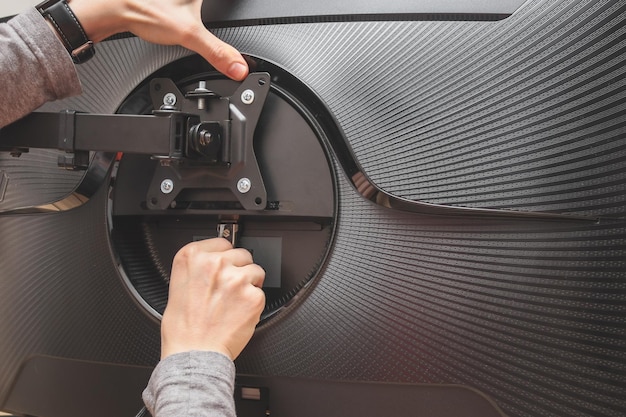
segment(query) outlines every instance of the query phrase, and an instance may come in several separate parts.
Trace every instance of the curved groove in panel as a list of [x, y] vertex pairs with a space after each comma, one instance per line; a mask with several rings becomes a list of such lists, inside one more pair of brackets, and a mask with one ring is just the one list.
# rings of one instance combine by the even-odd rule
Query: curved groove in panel
[[[317, 95], [333, 115], [347, 142], [338, 137], [335, 142], [354, 155], [356, 168], [346, 170], [356, 183], [382, 197], [377, 202], [397, 208], [429, 213], [475, 213], [515, 215], [567, 215], [576, 218], [623, 217], [626, 210], [626, 147], [623, 114], [626, 104], [626, 47], [626, 6], [623, 2], [591, 1], [566, 2], [550, 1], [531, 1], [507, 20], [500, 22], [348, 22], [224, 28], [214, 32], [244, 52], [278, 63]], [[46, 107], [50, 109], [75, 108], [86, 111], [110, 113], [144, 79], [164, 65], [189, 54], [186, 50], [148, 45], [134, 37], [102, 43], [98, 58], [80, 68], [86, 94]]]

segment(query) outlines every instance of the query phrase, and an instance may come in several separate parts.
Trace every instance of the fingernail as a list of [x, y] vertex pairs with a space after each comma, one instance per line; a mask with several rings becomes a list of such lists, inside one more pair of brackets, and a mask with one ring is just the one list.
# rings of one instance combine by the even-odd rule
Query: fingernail
[[231, 65], [228, 72], [228, 75], [232, 78], [236, 80], [240, 80], [244, 78], [247, 74], [248, 70], [247, 66], [237, 62]]

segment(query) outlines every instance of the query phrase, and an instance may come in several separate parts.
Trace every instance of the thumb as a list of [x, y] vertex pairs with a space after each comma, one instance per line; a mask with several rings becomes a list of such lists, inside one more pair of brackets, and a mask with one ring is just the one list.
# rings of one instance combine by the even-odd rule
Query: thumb
[[245, 78], [248, 74], [248, 66], [242, 55], [233, 47], [218, 38], [202, 26], [194, 35], [181, 45], [199, 54], [211, 64], [220, 72], [233, 79], [239, 81]]

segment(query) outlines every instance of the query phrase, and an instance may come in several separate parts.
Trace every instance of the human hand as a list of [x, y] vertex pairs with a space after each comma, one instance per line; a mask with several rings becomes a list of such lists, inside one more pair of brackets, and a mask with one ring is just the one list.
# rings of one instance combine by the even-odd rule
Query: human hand
[[243, 80], [247, 75], [249, 70], [246, 62], [242, 56], [235, 48], [219, 39], [206, 29], [201, 20], [202, 0], [71, 0], [69, 4], [90, 39], [94, 42], [98, 42], [116, 33], [129, 32], [149, 42], [165, 45], [180, 45], [199, 54], [221, 72], [234, 80]]
[[179, 251], [174, 258], [169, 288], [169, 298], [161, 324], [161, 360], [172, 354], [194, 350], [221, 352], [233, 360], [238, 356], [249, 341], [259, 320], [265, 304], [265, 297], [261, 288], [265, 275], [264, 269], [253, 263], [251, 254], [246, 249], [234, 249], [226, 239], [217, 238], [188, 244]]

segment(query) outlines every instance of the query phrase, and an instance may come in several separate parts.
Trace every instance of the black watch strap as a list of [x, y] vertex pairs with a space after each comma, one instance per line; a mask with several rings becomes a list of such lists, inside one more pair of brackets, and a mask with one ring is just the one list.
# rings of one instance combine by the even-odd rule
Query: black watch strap
[[84, 63], [95, 55], [95, 49], [92, 41], [89, 40], [80, 23], [65, 0], [47, 0], [37, 6], [37, 8], [44, 18], [51, 22], [58, 33], [60, 38], [76, 64]]

